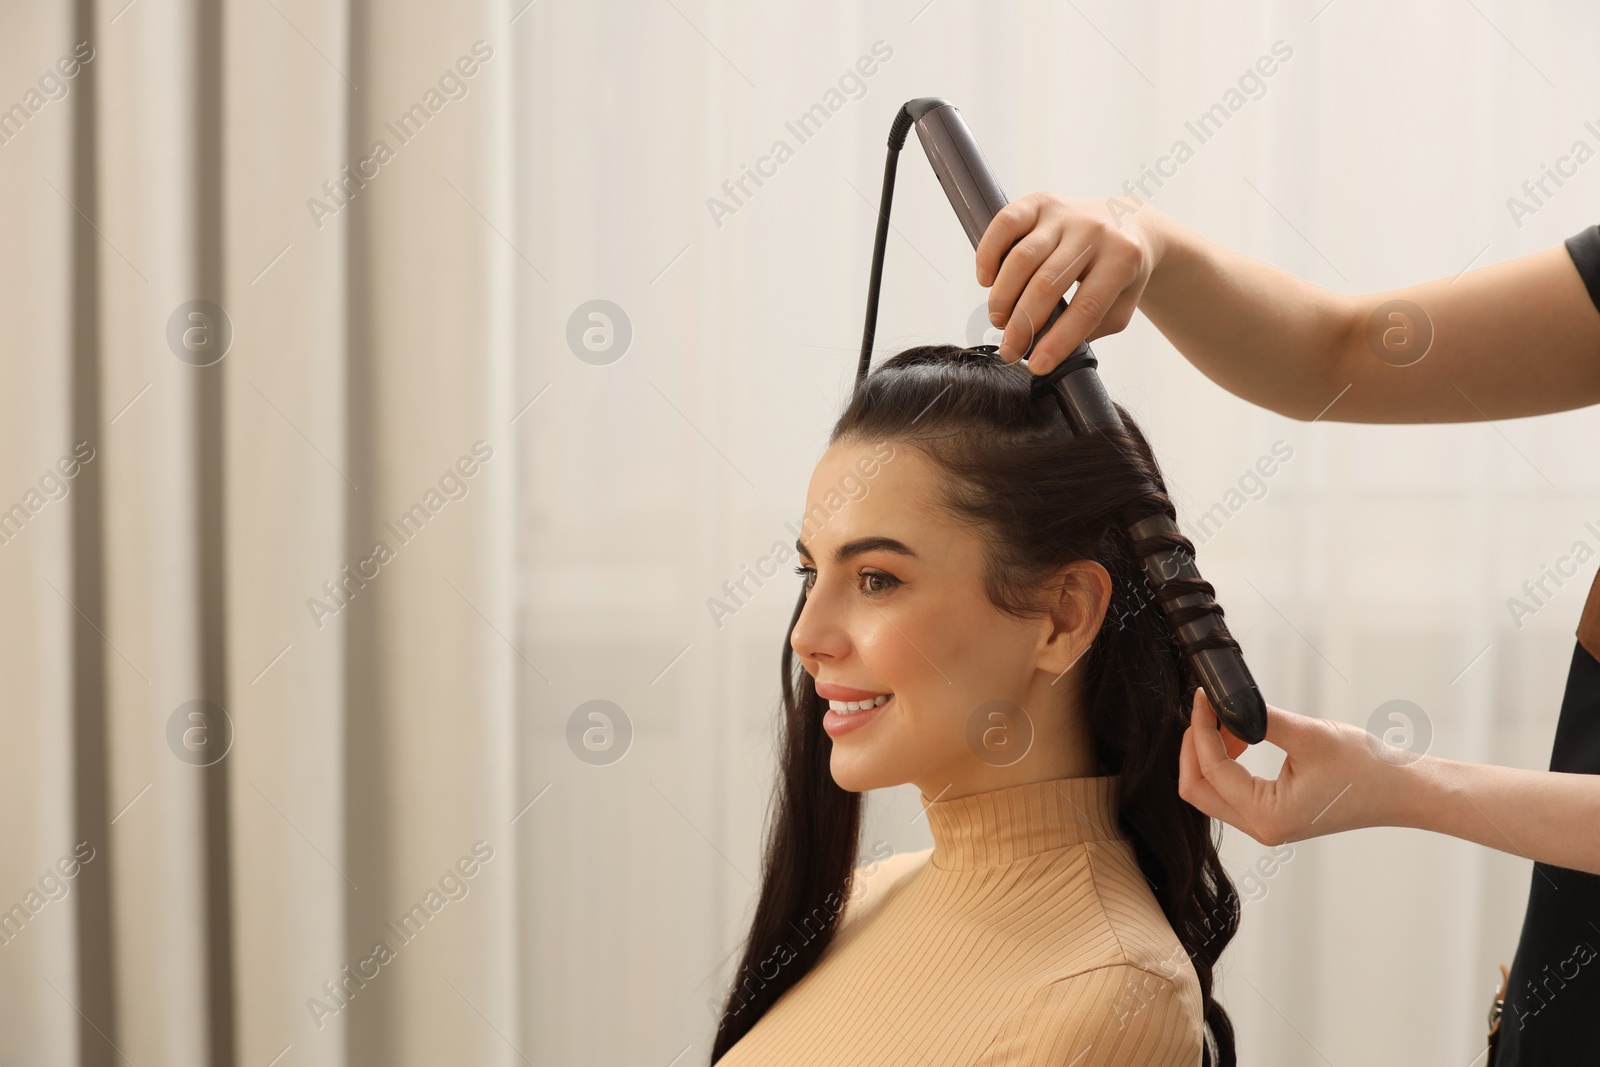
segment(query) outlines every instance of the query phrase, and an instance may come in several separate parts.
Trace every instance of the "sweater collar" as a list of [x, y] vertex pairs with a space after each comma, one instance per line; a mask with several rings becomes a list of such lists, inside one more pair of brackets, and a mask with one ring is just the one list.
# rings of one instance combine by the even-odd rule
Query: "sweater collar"
[[968, 870], [1002, 865], [1041, 853], [1091, 841], [1120, 839], [1126, 836], [1117, 826], [1115, 814], [1116, 776], [1060, 778], [1006, 787], [952, 799], [931, 801], [919, 792], [935, 844], [929, 864], [940, 869]]

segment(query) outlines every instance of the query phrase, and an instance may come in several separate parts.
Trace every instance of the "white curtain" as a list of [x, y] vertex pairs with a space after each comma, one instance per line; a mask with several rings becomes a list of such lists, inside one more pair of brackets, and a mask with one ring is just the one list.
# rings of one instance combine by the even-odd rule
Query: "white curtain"
[[[1591, 131], [1597, 15], [1578, 4], [1421, 6], [971, 3], [967, 0], [782, 8], [661, 0], [589, 5], [281, 0], [53, 0], [0, 12], [0, 272], [7, 337], [0, 419], [0, 669], [6, 684], [0, 769], [0, 1059], [81, 1064], [702, 1063], [754, 898], [772, 778], [780, 654], [796, 584], [747, 576], [801, 512], [807, 478], [853, 378], [886, 133], [903, 100], [937, 94], [960, 105], [1007, 192], [1114, 193], [1184, 138], [1194, 150], [1151, 199], [1208, 237], [1345, 293], [1383, 290], [1547, 248], [1596, 220], [1597, 172], [1586, 166], [1520, 220], [1505, 202]], [[1206, 381], [1141, 317], [1097, 344], [1103, 380], [1150, 433], [1202, 565], [1273, 704], [1365, 724], [1387, 700], [1411, 701], [1442, 756], [1543, 767], [1592, 561], [1518, 628], [1505, 603], [1581, 540], [1600, 549], [1594, 413], [1421, 428], [1295, 422], [1249, 406]], [[1525, 861], [1413, 832], [1385, 829], [1306, 843], [1263, 875], [1265, 849], [1229, 831], [1223, 853], [1251, 902], [1219, 975], [1245, 1063], [1467, 1063], [1480, 1051], [1487, 1000], [1515, 945], [1530, 874]], [[902, 160], [879, 322], [878, 357], [922, 340], [972, 340], [973, 254], [913, 140]], [[871, 795], [864, 844], [929, 845], [910, 787]], [[1202, 141], [1185, 125], [1230, 99], [1229, 118]]]
[[[13, 6], [4, 13], [7, 89], [23, 105], [4, 146], [7, 360], [5, 494], [27, 517], [5, 548], [8, 824], [0, 900], [24, 905], [0, 954], [2, 1056], [19, 1063], [513, 1063], [528, 1031], [519, 1019], [514, 691], [517, 687], [511, 530], [518, 458], [512, 355], [516, 274], [512, 109], [516, 28], [505, 4], [113, 2]], [[37, 511], [25, 495], [82, 441], [93, 453], [69, 478], [50, 479]], [[90, 857], [69, 878], [49, 873], [81, 843]], [[68, 78], [54, 64], [84, 57]], [[369, 161], [380, 139], [392, 157]]]

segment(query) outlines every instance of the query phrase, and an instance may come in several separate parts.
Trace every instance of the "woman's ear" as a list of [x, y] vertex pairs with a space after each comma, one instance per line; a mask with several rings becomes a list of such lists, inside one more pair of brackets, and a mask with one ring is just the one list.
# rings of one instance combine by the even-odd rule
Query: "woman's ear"
[[1039, 669], [1050, 671], [1059, 676], [1071, 668], [1093, 644], [1110, 603], [1112, 587], [1110, 575], [1103, 565], [1093, 559], [1083, 559], [1067, 564], [1058, 571], [1052, 585], [1053, 599], [1038, 663]]

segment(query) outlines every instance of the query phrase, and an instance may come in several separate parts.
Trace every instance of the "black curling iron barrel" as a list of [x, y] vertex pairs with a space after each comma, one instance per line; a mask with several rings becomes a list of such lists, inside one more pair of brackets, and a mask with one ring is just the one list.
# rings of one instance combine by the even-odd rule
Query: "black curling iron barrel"
[[[1199, 575], [1188, 543], [1166, 511], [1156, 511], [1132, 523], [1128, 531], [1145, 576], [1187, 660], [1229, 732], [1251, 745], [1265, 739], [1267, 707], [1234, 639], [1228, 634], [1210, 584]], [[912, 126], [974, 249], [995, 216], [1008, 202], [959, 110], [942, 98], [921, 98], [907, 102], [896, 116], [891, 132], [871, 271], [866, 324], [857, 380], [864, 378], [870, 365], [897, 158]], [[1124, 426], [1098, 375], [1096, 358], [1086, 341], [1056, 368], [1033, 379], [1034, 394], [1053, 393], [1074, 434], [1119, 431]], [[1069, 305], [1063, 297], [1030, 342], [1023, 360]]]

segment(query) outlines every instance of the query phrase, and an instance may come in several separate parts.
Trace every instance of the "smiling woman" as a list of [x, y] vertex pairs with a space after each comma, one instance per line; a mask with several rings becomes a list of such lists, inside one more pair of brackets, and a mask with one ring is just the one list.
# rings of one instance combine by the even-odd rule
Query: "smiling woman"
[[[894, 442], [896, 462], [798, 549], [803, 586], [782, 659], [786, 723], [776, 801], [753, 925], [723, 1008], [711, 1061], [728, 1067], [758, 1064], [1233, 1065], [1232, 1024], [1212, 996], [1212, 969], [1237, 927], [1240, 901], [1215, 852], [1211, 822], [1177, 795], [1178, 752], [1195, 686], [1158, 604], [1148, 595], [1126, 529], [1153, 510], [1173, 514], [1157, 464], [1136, 424], [1119, 408], [1126, 432], [1074, 437], [1049, 397], [1032, 398], [1029, 369], [984, 351], [927, 345], [890, 358], [858, 386], [813, 474], [807, 505], [878, 441]], [[889, 859], [868, 886], [855, 868], [863, 791], [912, 783], [921, 791], [934, 848]]]

